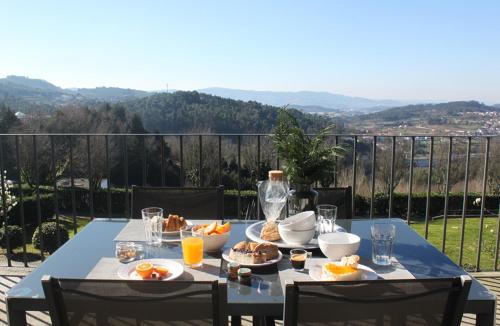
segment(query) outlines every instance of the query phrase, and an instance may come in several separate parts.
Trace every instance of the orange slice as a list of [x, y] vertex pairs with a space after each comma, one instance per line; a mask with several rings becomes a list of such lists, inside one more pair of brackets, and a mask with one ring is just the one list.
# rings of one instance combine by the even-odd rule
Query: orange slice
[[154, 272], [158, 274], [161, 277], [165, 277], [169, 272], [170, 271], [166, 268], [161, 266], [154, 266]]
[[222, 234], [230, 231], [231, 227], [231, 224], [228, 222], [225, 223], [225, 224], [217, 226], [215, 233]]
[[215, 232], [218, 225], [216, 221], [214, 221], [204, 229], [204, 233], [205, 235], [209, 235]]
[[154, 270], [154, 268], [153, 264], [149, 262], [145, 262], [138, 265], [137, 265], [135, 269], [137, 273], [141, 278], [145, 279], [150, 278]]
[[325, 267], [330, 273], [338, 275], [347, 274], [352, 273], [357, 271], [357, 269], [353, 267], [349, 266], [340, 266], [333, 263], [328, 263], [324, 265], [326, 266]]

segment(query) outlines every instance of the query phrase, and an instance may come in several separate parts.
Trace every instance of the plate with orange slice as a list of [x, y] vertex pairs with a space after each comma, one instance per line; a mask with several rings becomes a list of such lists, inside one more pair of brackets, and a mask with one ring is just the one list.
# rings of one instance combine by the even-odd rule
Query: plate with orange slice
[[175, 279], [182, 275], [184, 270], [183, 265], [174, 261], [166, 259], [148, 259], [137, 261], [123, 265], [118, 269], [117, 274], [121, 279], [130, 280], [155, 280], [166, 281]]
[[367, 266], [361, 264], [357, 264], [356, 268], [348, 266], [343, 266], [338, 262], [334, 262], [320, 263], [318, 262], [309, 268], [309, 275], [313, 280], [318, 281], [349, 281], [370, 280], [374, 280], [378, 279], [378, 275], [374, 270]]

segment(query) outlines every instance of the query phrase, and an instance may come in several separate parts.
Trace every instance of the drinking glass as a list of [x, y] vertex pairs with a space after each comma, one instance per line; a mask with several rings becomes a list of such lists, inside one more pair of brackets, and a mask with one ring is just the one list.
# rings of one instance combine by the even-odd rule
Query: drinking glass
[[184, 228], [180, 230], [181, 238], [181, 242], [183, 257], [184, 262], [186, 266], [191, 267], [198, 267], [202, 266], [203, 258], [203, 233], [190, 230]]
[[127, 263], [133, 261], [137, 259], [142, 259], [144, 256], [144, 252], [143, 245], [139, 243], [129, 242], [117, 242], [115, 246], [115, 255], [121, 263]]
[[394, 239], [395, 241], [395, 233], [396, 235], [395, 225], [387, 222], [388, 223], [375, 223], [371, 226], [372, 248], [372, 259], [374, 263], [378, 265], [385, 266], [391, 265], [391, 261]]
[[161, 245], [162, 239], [163, 215], [163, 209], [156, 207], [152, 207], [148, 208], [141, 209], [143, 222], [144, 223], [146, 243], [149, 245], [157, 246]]
[[335, 223], [337, 215], [337, 207], [333, 205], [325, 204], [317, 205], [317, 230], [319, 234], [328, 233], [334, 232], [335, 228]]

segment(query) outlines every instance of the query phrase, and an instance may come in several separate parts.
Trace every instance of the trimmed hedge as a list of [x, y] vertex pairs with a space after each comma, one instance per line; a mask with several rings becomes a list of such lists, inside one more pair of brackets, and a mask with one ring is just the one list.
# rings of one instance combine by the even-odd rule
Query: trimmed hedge
[[35, 248], [41, 250], [41, 238], [43, 243], [43, 250], [52, 254], [55, 251], [59, 248], [57, 240], [57, 234], [59, 231], [60, 241], [61, 245], [69, 240], [69, 236], [68, 231], [64, 228], [60, 224], [58, 228], [56, 222], [44, 222], [41, 226], [37, 227], [34, 233], [32, 238], [32, 242]]
[[[27, 197], [23, 197], [24, 209], [24, 216], [26, 225], [38, 225], [37, 205], [37, 201], [36, 196], [29, 196]], [[52, 194], [41, 194], [40, 197], [41, 214], [41, 218], [42, 222], [52, 218], [55, 212], [53, 196]], [[15, 206], [14, 206], [8, 214], [8, 218], [7, 219], [8, 225], [21, 225], [21, 215], [20, 202]]]
[[[23, 244], [23, 231], [21, 227], [16, 225], [10, 225], [5, 228], [7, 228], [8, 238], [10, 246], [11, 251], [16, 248], [21, 247]], [[7, 243], [7, 237], [4, 231], [5, 231], [4, 227], [0, 227], [0, 245], [1, 247], [6, 249], [8, 248]]]
[[[130, 204], [130, 188], [128, 193], [123, 188], [113, 188], [111, 192], [111, 198], [112, 214], [116, 216], [123, 216], [127, 210], [126, 206], [127, 198]], [[238, 218], [238, 190], [229, 189], [224, 192], [224, 204], [225, 218]], [[88, 190], [75, 188], [75, 209], [81, 215], [90, 214], [90, 196]], [[25, 219], [27, 225], [38, 225], [37, 218], [36, 196], [24, 197]], [[93, 192], [94, 215], [107, 215], [107, 190], [98, 190]], [[425, 217], [426, 201], [426, 193], [413, 193], [412, 198], [412, 217]], [[393, 216], [406, 216], [408, 196], [403, 193], [393, 193]], [[40, 194], [42, 217], [42, 222], [52, 218], [54, 214], [53, 194]], [[374, 199], [374, 214], [380, 216], [388, 216], [389, 195], [381, 193], [376, 193]], [[72, 212], [72, 197], [70, 189], [59, 189], [58, 194], [59, 211], [67, 214]], [[257, 192], [253, 190], [241, 190], [241, 209], [240, 216], [244, 216], [247, 210], [254, 201], [254, 208], [257, 204]], [[443, 214], [444, 202], [444, 194], [431, 193], [430, 202], [430, 215], [434, 216]], [[355, 216], [368, 216], [370, 207], [370, 198], [361, 196], [357, 194], [355, 198]], [[449, 211], [462, 211], [463, 193], [449, 193]], [[486, 199], [486, 209], [497, 212], [500, 202], [500, 196], [488, 195]], [[20, 225], [20, 208], [17, 204], [9, 214], [8, 225]], [[469, 193], [467, 206], [469, 210], [479, 211], [479, 207], [473, 206], [473, 201], [482, 195], [478, 193]]]

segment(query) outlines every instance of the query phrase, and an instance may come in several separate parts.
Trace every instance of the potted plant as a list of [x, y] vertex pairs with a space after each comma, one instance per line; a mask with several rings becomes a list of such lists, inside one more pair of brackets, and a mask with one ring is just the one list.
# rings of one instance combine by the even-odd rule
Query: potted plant
[[328, 186], [334, 175], [336, 170], [336, 163], [335, 158], [344, 155], [344, 149], [340, 146], [330, 146], [326, 141], [330, 132], [334, 129], [335, 125], [330, 125], [323, 129], [317, 134], [313, 136], [308, 135], [295, 118], [286, 107], [279, 110], [274, 136], [272, 136], [275, 148], [280, 158], [284, 160], [283, 169], [293, 189], [290, 193], [289, 202], [289, 209], [296, 212], [308, 210], [315, 210], [318, 198], [318, 194], [313, 188], [314, 182], [320, 182], [324, 186]]

